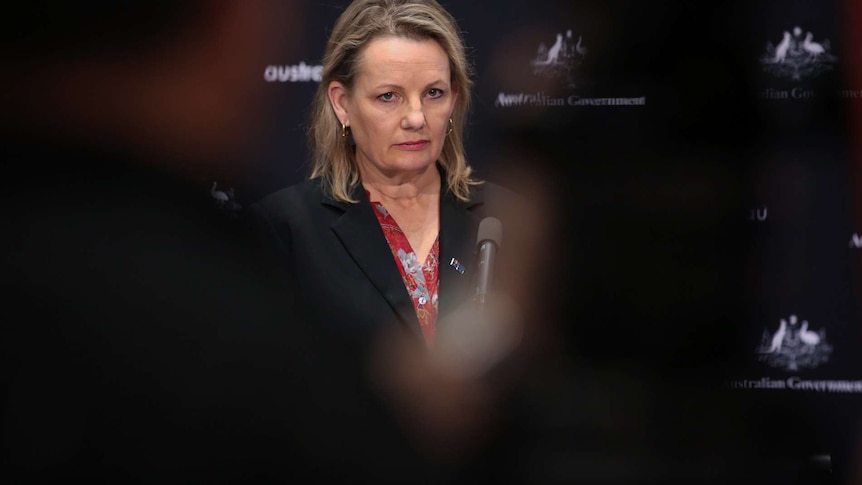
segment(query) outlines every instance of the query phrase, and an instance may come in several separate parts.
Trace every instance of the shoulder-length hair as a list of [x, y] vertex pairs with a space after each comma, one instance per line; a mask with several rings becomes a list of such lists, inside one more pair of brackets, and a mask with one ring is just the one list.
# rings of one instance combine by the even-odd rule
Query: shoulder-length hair
[[342, 83], [349, 92], [352, 88], [359, 69], [359, 61], [365, 47], [375, 38], [392, 36], [418, 40], [435, 40], [449, 56], [451, 83], [459, 90], [452, 117], [452, 130], [446, 137], [439, 161], [446, 173], [446, 189], [460, 200], [469, 200], [470, 186], [482, 183], [470, 177], [473, 169], [467, 163], [463, 143], [463, 132], [471, 98], [471, 71], [455, 18], [435, 0], [355, 0], [349, 5], [336, 22], [325, 49], [321, 80], [312, 103], [308, 139], [313, 158], [312, 178], [322, 177], [324, 188], [333, 199], [351, 203], [358, 202], [352, 198], [353, 189], [360, 183], [358, 170], [355, 160], [355, 149], [343, 135], [341, 125], [330, 103], [327, 90], [332, 80]]

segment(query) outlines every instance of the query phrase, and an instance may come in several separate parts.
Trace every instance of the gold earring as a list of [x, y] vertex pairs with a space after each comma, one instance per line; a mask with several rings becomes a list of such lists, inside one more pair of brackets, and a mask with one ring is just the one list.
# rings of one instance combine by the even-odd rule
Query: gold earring
[[447, 132], [446, 131], [446, 135], [449, 135], [453, 130], [453, 119], [451, 118], [449, 118], [449, 128]]
[[341, 132], [342, 138], [346, 138], [347, 136], [347, 128], [348, 128], [345, 123], [343, 123], [341, 124], [342, 128], [342, 134]]

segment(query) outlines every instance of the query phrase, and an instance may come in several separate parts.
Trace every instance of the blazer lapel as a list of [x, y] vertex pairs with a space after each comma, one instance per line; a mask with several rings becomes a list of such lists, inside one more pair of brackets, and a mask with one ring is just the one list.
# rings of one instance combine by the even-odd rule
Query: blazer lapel
[[355, 204], [348, 204], [337, 201], [327, 196], [323, 197], [322, 203], [344, 210], [344, 214], [333, 223], [331, 227], [345, 248], [374, 286], [386, 300], [404, 325], [421, 338], [422, 334], [413, 305], [391, 251], [368, 199], [361, 185], [358, 185], [352, 196], [360, 201]]
[[445, 190], [441, 194], [439, 248], [440, 254], [439, 269], [438, 322], [444, 322], [444, 317], [473, 297], [474, 289], [476, 254], [475, 240], [480, 219], [472, 210], [483, 203], [481, 188], [475, 188], [472, 192], [472, 199], [468, 202], [460, 201]]

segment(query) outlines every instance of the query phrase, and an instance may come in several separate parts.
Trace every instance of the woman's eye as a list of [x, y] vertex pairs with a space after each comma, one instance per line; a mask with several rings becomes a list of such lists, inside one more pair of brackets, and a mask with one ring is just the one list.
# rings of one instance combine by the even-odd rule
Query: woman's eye
[[443, 95], [443, 91], [441, 89], [433, 88], [428, 91], [428, 93], [429, 97], [434, 98], [438, 98], [442, 96]]
[[390, 101], [394, 99], [394, 93], [390, 92], [386, 92], [388, 93], [381, 94], [378, 98], [384, 101]]

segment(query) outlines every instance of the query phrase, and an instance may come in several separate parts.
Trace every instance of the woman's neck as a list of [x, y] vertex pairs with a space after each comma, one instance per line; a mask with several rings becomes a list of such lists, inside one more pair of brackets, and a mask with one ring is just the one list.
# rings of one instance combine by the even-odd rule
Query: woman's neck
[[441, 177], [435, 165], [432, 165], [419, 172], [387, 174], [377, 170], [360, 170], [360, 174], [362, 185], [371, 195], [372, 200], [376, 200], [383, 203], [392, 202], [403, 204], [410, 204], [430, 196], [436, 197], [440, 195]]

